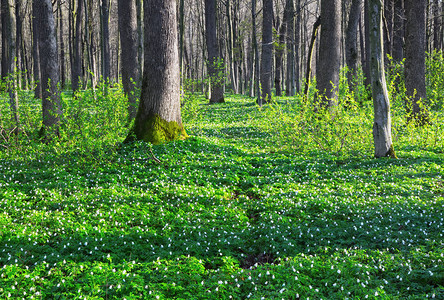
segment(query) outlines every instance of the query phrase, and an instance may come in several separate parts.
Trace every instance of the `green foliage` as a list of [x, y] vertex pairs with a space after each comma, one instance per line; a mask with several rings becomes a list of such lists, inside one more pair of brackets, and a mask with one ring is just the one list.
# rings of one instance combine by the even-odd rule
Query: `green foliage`
[[[275, 102], [259, 107], [250, 99], [240, 96], [229, 96], [227, 102], [216, 107], [204, 105], [203, 96], [184, 91], [182, 102], [183, 117], [189, 139], [156, 146], [143, 142], [120, 145], [127, 132], [127, 102], [121, 88], [88, 90], [80, 93], [74, 98], [68, 93], [63, 94], [64, 117], [61, 139], [48, 144], [33, 143], [32, 132], [41, 125], [41, 108], [30, 92], [20, 94], [20, 107], [25, 135], [12, 136], [7, 146], [0, 149], [0, 298], [123, 299], [333, 299], [443, 299], [444, 249], [442, 232], [444, 216], [443, 112], [430, 107], [433, 124], [419, 128], [405, 124], [405, 108], [394, 100], [393, 117], [395, 145], [399, 160], [373, 159], [371, 133], [373, 112], [364, 88], [359, 83], [350, 90], [342, 77], [339, 88], [339, 104], [335, 109], [321, 114], [312, 114], [312, 104], [301, 96], [276, 98]], [[2, 95], [0, 106], [2, 124], [11, 124], [7, 95]], [[157, 164], [152, 158], [152, 153], [162, 162]]]

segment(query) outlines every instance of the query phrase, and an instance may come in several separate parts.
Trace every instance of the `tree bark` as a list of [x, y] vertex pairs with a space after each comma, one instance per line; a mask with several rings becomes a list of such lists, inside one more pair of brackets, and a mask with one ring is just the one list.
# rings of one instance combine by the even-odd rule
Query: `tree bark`
[[83, 9], [83, 0], [78, 0], [77, 3], [76, 17], [75, 26], [75, 33], [73, 51], [73, 66], [71, 71], [72, 73], [71, 79], [72, 81], [72, 89], [74, 93], [80, 90], [80, 84], [82, 76], [82, 43], [81, 45], [82, 37], [81, 29]]
[[[110, 48], [109, 37], [110, 39], [109, 32], [109, 0], [101, 0], [102, 30], [102, 69], [103, 81], [108, 82], [110, 78]], [[132, 1], [127, 1], [130, 2]]]
[[118, 0], [119, 18], [119, 25], [121, 48], [121, 58], [122, 62], [121, 67], [122, 77], [122, 81], [125, 93], [128, 97], [129, 103], [128, 111], [130, 121], [136, 117], [137, 97], [136, 93], [137, 83], [139, 82], [138, 63], [137, 56], [138, 58], [138, 44], [137, 23], [136, 6], [134, 0]]
[[224, 101], [223, 87], [224, 81], [224, 69], [223, 62], [219, 54], [219, 50], [216, 31], [216, 0], [205, 0], [205, 33], [208, 57], [208, 71], [210, 79], [211, 92], [210, 93], [210, 104], [219, 103], [223, 103]]
[[63, 13], [61, 0], [57, 0], [57, 4], [59, 20], [59, 31], [60, 53], [60, 76], [61, 88], [64, 89], [66, 85], [66, 78], [65, 57], [65, 53], [64, 32], [64, 26]]
[[296, 58], [295, 47], [295, 17], [294, 0], [286, 0], [286, 5], [288, 13], [288, 18], [285, 20], [287, 32], [286, 37], [287, 61], [286, 87], [286, 96], [294, 96], [295, 92], [295, 83], [296, 79], [295, 74], [295, 62]]
[[404, 0], [394, 0], [394, 16], [393, 37], [392, 50], [392, 54], [394, 61], [399, 63], [403, 60], [404, 56], [404, 30], [405, 32], [404, 25]]
[[341, 58], [340, 54], [341, 44], [341, 0], [321, 0], [321, 10], [322, 26], [320, 35], [319, 58], [316, 70], [316, 74], [318, 94], [316, 100], [318, 103], [316, 108], [329, 107], [336, 105], [337, 97], [337, 91], [339, 83], [339, 77]]
[[382, 0], [368, 0], [368, 14], [370, 39], [371, 71], [372, 94], [374, 109], [374, 114], [373, 133], [375, 153], [375, 157], [396, 157], [392, 141], [391, 132], [391, 124], [390, 105], [384, 71], [383, 31], [382, 15], [383, 5]]
[[40, 64], [39, 41], [39, 34], [40, 32], [37, 13], [36, 2], [37, 1], [33, 1], [32, 6], [32, 21], [33, 43], [33, 64], [34, 86], [35, 84], [34, 93], [34, 97], [38, 99], [42, 99], [42, 92], [41, 77]]
[[361, 16], [362, 0], [353, 0], [351, 6], [348, 21], [345, 40], [346, 56], [346, 63], [349, 69], [348, 76], [348, 82], [350, 87], [354, 86], [354, 83], [356, 78], [358, 55], [358, 45], [357, 41], [359, 21]]
[[141, 97], [137, 114], [133, 128], [125, 141], [142, 140], [156, 144], [162, 143], [177, 139], [182, 139], [187, 137], [186, 133], [182, 124], [180, 112], [180, 78], [176, 13], [176, 0], [144, 0], [145, 46], [145, 61]]
[[259, 82], [260, 74], [260, 62], [258, 44], [257, 40], [256, 19], [256, 8], [257, 0], [252, 0], [252, 40], [254, 55], [254, 74], [253, 72], [255, 89], [256, 91], [257, 103], [262, 103], [262, 95], [260, 87], [260, 80]]
[[260, 74], [260, 79], [262, 91], [262, 101], [258, 103], [260, 105], [271, 102], [272, 98], [271, 85], [272, 72], [273, 52], [273, 0], [263, 0], [263, 13], [262, 36], [262, 52]]
[[441, 45], [442, 39], [441, 30], [442, 20], [441, 12], [439, 8], [439, 0], [434, 0], [433, 5], [434, 18], [433, 23], [433, 30], [434, 34], [433, 45], [434, 50], [438, 51], [441, 50]]
[[425, 15], [426, 5], [425, 1], [411, 0], [405, 0], [406, 22], [405, 49], [405, 83], [407, 92], [407, 96], [411, 98], [411, 104], [407, 104], [408, 120], [414, 119], [417, 125], [423, 125], [429, 122], [427, 114], [424, 106], [424, 101], [427, 97], [426, 91], [425, 72], [425, 54], [426, 48], [425, 31], [426, 19]]
[[313, 29], [308, 51], [307, 56], [306, 74], [305, 79], [305, 83], [304, 94], [307, 99], [308, 96], [309, 89], [311, 78], [311, 68], [312, 60], [314, 49], [315, 44], [318, 31], [321, 25], [321, 16], [319, 16], [313, 25]]
[[39, 45], [40, 61], [42, 85], [42, 102], [43, 124], [39, 134], [45, 141], [51, 140], [55, 136], [59, 136], [59, 124], [62, 113], [60, 99], [60, 93], [58, 89], [59, 77], [59, 68], [55, 21], [53, 13], [52, 4], [51, 0], [35, 0], [36, 15], [38, 16], [39, 30]]

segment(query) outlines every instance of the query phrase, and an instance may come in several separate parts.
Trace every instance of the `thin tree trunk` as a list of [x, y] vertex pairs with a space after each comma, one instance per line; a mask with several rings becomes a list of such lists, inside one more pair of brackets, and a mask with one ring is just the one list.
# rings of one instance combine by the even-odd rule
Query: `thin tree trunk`
[[109, 32], [109, 0], [101, 0], [102, 32], [102, 72], [103, 80], [108, 84], [110, 77], [110, 55]]
[[288, 16], [286, 20], [285, 19], [287, 32], [286, 37], [287, 61], [286, 88], [286, 96], [294, 96], [295, 92], [295, 19], [294, 0], [286, 0], [286, 5], [288, 12]]
[[361, 16], [362, 0], [353, 0], [351, 6], [348, 21], [345, 40], [346, 56], [346, 63], [348, 67], [349, 71], [348, 76], [348, 82], [350, 87], [354, 86], [356, 77], [357, 70], [358, 52], [358, 45], [357, 41], [359, 21]]
[[263, 0], [263, 13], [262, 36], [262, 55], [261, 59], [260, 78], [262, 90], [262, 101], [258, 104], [260, 105], [271, 102], [272, 98], [271, 85], [272, 72], [273, 52], [273, 0]]
[[119, 16], [119, 23], [120, 39], [122, 52], [121, 57], [122, 61], [121, 65], [122, 77], [122, 81], [125, 93], [127, 95], [129, 103], [128, 105], [129, 119], [131, 120], [136, 117], [137, 99], [136, 89], [139, 79], [137, 53], [138, 46], [137, 23], [136, 6], [134, 0], [118, 0]]
[[372, 92], [374, 108], [373, 139], [374, 138], [375, 157], [396, 157], [392, 142], [391, 131], [391, 126], [390, 105], [384, 71], [384, 60], [382, 24], [382, 0], [368, 0], [368, 13], [371, 55], [371, 72]]
[[60, 74], [61, 88], [64, 89], [66, 85], [66, 81], [65, 54], [64, 33], [64, 27], [63, 12], [62, 7], [61, 0], [57, 0], [58, 13], [59, 21], [59, 32], [60, 52]]
[[442, 19], [441, 13], [439, 7], [439, 0], [434, 0], [433, 5], [434, 16], [433, 27], [434, 36], [433, 45], [434, 50], [439, 51], [441, 48], [441, 41], [442, 37], [441, 32], [441, 17]]
[[24, 58], [21, 56], [22, 38], [22, 19], [21, 12], [22, 0], [15, 0], [15, 19], [16, 23], [15, 28], [15, 42], [16, 46], [15, 53], [16, 60], [15, 64], [17, 72], [16, 77], [16, 85], [19, 90], [22, 86], [22, 74], [20, 74], [22, 70], [21, 69], [21, 60]]
[[77, 3], [76, 17], [75, 26], [75, 32], [73, 52], [74, 58], [73, 57], [72, 78], [72, 89], [74, 93], [80, 91], [80, 84], [82, 77], [82, 36], [81, 29], [83, 9], [83, 0], [78, 0]]
[[371, 86], [371, 66], [370, 55], [371, 57], [370, 50], [371, 46], [370, 45], [370, 29], [369, 10], [368, 12], [369, 6], [369, 0], [363, 0], [365, 1], [364, 10], [364, 26], [365, 48], [365, 56], [366, 58], [365, 63], [363, 66], [363, 71], [365, 78], [365, 86]]
[[311, 77], [311, 69], [313, 53], [317, 35], [319, 28], [321, 25], [321, 16], [319, 16], [313, 25], [313, 28], [312, 35], [309, 47], [307, 54], [307, 61], [306, 70], [305, 83], [304, 94], [307, 99], [308, 95]]
[[404, 56], [404, 4], [404, 0], [394, 0], [394, 18], [393, 37], [392, 54], [394, 61], [399, 63], [403, 60]]
[[33, 1], [32, 16], [32, 21], [33, 43], [33, 64], [34, 86], [35, 84], [34, 95], [36, 99], [42, 99], [42, 91], [41, 78], [40, 65], [39, 42], [39, 31], [40, 33], [39, 24], [37, 21], [37, 15], [36, 1]]
[[262, 95], [260, 87], [260, 80], [259, 82], [260, 74], [260, 62], [258, 44], [257, 40], [256, 19], [256, 1], [258, 0], [252, 0], [252, 33], [252, 38], [254, 54], [254, 76], [256, 95], [257, 99], [257, 103], [262, 103]]

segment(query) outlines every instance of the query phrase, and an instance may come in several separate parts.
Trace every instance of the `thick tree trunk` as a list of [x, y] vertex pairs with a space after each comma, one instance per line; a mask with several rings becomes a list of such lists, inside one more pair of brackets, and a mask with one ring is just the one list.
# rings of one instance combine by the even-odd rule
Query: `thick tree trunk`
[[260, 105], [271, 102], [272, 98], [271, 85], [272, 72], [273, 52], [273, 0], [263, 0], [263, 13], [262, 36], [262, 52], [260, 74], [260, 79], [262, 91], [262, 102], [258, 103]]
[[348, 82], [350, 87], [354, 86], [354, 83], [356, 78], [358, 55], [358, 45], [357, 41], [359, 21], [361, 16], [362, 0], [353, 0], [351, 6], [348, 21], [345, 40], [346, 58], [346, 63], [348, 67], [349, 71], [348, 76]]
[[[102, 26], [102, 74], [104, 82], [108, 82], [110, 78], [110, 48], [109, 37], [110, 39], [109, 32], [109, 0], [102, 0], [101, 4]], [[132, 1], [127, 1], [130, 2]]]
[[40, 65], [39, 42], [39, 32], [40, 32], [38, 20], [36, 4], [36, 1], [33, 1], [32, 6], [32, 21], [33, 43], [33, 66], [34, 86], [35, 84], [34, 93], [34, 97], [38, 99], [42, 99], [42, 93], [41, 76]]
[[40, 32], [39, 37], [39, 43], [40, 61], [42, 84], [42, 103], [43, 125], [40, 131], [40, 136], [46, 141], [51, 140], [54, 136], [59, 134], [58, 128], [62, 114], [60, 100], [60, 93], [58, 89], [59, 79], [59, 70], [57, 44], [55, 19], [54, 19], [51, 0], [34, 0], [36, 3], [35, 7], [37, 10], [36, 14], [38, 17], [39, 28]]
[[433, 46], [434, 50], [439, 51], [441, 48], [442, 37], [441, 33], [441, 29], [442, 19], [441, 12], [439, 8], [439, 0], [434, 0], [433, 5], [434, 18], [433, 23], [433, 31], [434, 35], [433, 42]]
[[125, 141], [137, 139], [157, 144], [188, 137], [182, 124], [180, 112], [180, 78], [176, 13], [176, 0], [145, 0], [144, 4], [145, 18], [144, 16], [145, 32], [145, 61], [141, 97], [137, 114], [133, 128]]
[[136, 0], [136, 5], [137, 23], [138, 45], [138, 66], [139, 82], [137, 82], [137, 85], [140, 86], [140, 84], [143, 68], [144, 59], [143, 52], [144, 54], [143, 45], [143, 9], [142, 0]]
[[405, 83], [408, 97], [411, 97], [411, 104], [407, 104], [408, 119], [414, 118], [417, 125], [423, 125], [429, 122], [425, 108], [423, 106], [427, 96], [426, 92], [425, 71], [425, 54], [426, 48], [425, 31], [426, 19], [425, 15], [426, 5], [425, 1], [411, 0], [406, 0], [405, 3], [406, 18], [405, 61]]
[[216, 31], [216, 0], [205, 0], [205, 33], [208, 57], [208, 71], [210, 79], [211, 92], [210, 99], [210, 104], [217, 103], [223, 103], [224, 101], [223, 87], [224, 83], [224, 67], [223, 62], [219, 54], [219, 50]]
[[[21, 15], [22, 0], [15, 0], [15, 19], [16, 23], [15, 28], [15, 38], [16, 50], [15, 48], [16, 63], [15, 61], [16, 70], [21, 72], [22, 71], [21, 67], [23, 58], [21, 54], [22, 46], [22, 13]], [[19, 90], [22, 86], [22, 74], [17, 73], [16, 76], [16, 85]]]
[[339, 83], [339, 76], [341, 60], [340, 52], [341, 46], [341, 0], [321, 0], [321, 10], [322, 26], [320, 35], [319, 58], [317, 65], [316, 72], [317, 85], [318, 93], [316, 101], [318, 101], [317, 108], [322, 107], [331, 107], [336, 105], [337, 97], [337, 91]]
[[307, 99], [308, 96], [309, 89], [311, 78], [311, 72], [312, 72], [311, 68], [314, 49], [315, 44], [318, 31], [321, 25], [321, 17], [319, 16], [313, 25], [313, 29], [311, 39], [308, 50], [307, 57], [306, 73], [305, 77], [305, 81], [304, 94]]
[[134, 0], [118, 0], [119, 16], [119, 26], [121, 47], [122, 51], [121, 55], [122, 65], [121, 63], [122, 81], [125, 93], [127, 95], [129, 102], [129, 109], [128, 107], [130, 121], [136, 117], [137, 97], [136, 93], [137, 83], [139, 82], [138, 63], [137, 57], [138, 43], [137, 25], [136, 6]]
[[373, 133], [375, 152], [375, 157], [396, 157], [392, 143], [391, 130], [390, 101], [389, 100], [384, 71], [384, 66], [383, 35], [382, 28], [383, 30], [382, 15], [383, 5], [382, 0], [369, 0], [368, 3], [370, 43], [371, 53], [371, 71], [372, 93], [374, 108], [374, 114]]
[[392, 50], [392, 54], [394, 61], [399, 63], [403, 60], [404, 56], [404, 17], [404, 0], [394, 0], [394, 16], [393, 37]]
[[71, 72], [72, 72], [72, 89], [74, 93], [80, 90], [80, 84], [82, 76], [82, 38], [81, 29], [83, 10], [83, 0], [78, 0], [77, 3], [76, 19], [75, 24], [75, 33], [73, 51], [73, 64]]

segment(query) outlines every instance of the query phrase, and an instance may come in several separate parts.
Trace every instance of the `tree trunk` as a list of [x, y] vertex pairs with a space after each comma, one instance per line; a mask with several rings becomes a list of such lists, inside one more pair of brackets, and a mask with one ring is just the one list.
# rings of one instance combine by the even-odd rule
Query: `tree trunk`
[[21, 61], [24, 58], [21, 56], [22, 42], [22, 17], [21, 12], [22, 0], [15, 0], [15, 19], [16, 23], [15, 28], [15, 42], [16, 46], [15, 53], [16, 61], [15, 63], [16, 69], [19, 73], [16, 74], [16, 85], [19, 90], [22, 86]]
[[388, 63], [388, 59], [387, 55], [392, 55], [393, 32], [394, 16], [394, 5], [393, 0], [384, 0], [384, 12], [383, 16], [384, 26], [384, 59], [386, 63], [387, 66]]
[[286, 3], [284, 10], [284, 14], [282, 23], [280, 26], [276, 26], [279, 28], [279, 43], [275, 52], [275, 84], [276, 96], [282, 96], [282, 86], [281, 79], [282, 81], [283, 61], [284, 49], [286, 48], [285, 39], [286, 41], [287, 29], [288, 21], [290, 17], [290, 13], [294, 13], [294, 6], [293, 1], [289, 0]]
[[145, 61], [141, 97], [137, 114], [133, 128], [125, 141], [137, 139], [157, 144], [187, 137], [186, 133], [182, 124], [180, 112], [180, 78], [176, 16], [176, 0], [144, 0], [145, 46]]
[[361, 16], [362, 0], [353, 0], [351, 6], [348, 21], [345, 40], [346, 56], [346, 63], [348, 67], [349, 71], [348, 76], [348, 82], [350, 87], [354, 86], [356, 77], [358, 56], [358, 48], [357, 37], [359, 22]]
[[340, 54], [341, 44], [341, 0], [321, 0], [321, 10], [322, 26], [320, 35], [319, 58], [316, 70], [317, 87], [318, 91], [317, 99], [318, 103], [316, 108], [323, 107], [331, 107], [336, 105], [337, 93], [339, 82], [339, 77], [341, 58]]
[[208, 57], [208, 71], [210, 79], [211, 91], [210, 100], [210, 104], [217, 103], [223, 103], [224, 101], [223, 89], [224, 81], [224, 67], [223, 62], [219, 55], [219, 51], [216, 30], [216, 0], [205, 0], [205, 34], [207, 47]]
[[258, 103], [260, 105], [271, 102], [272, 98], [271, 85], [272, 72], [273, 52], [273, 0], [263, 0], [263, 9], [262, 44], [262, 52], [260, 74], [260, 79], [262, 91], [262, 102]]
[[363, 71], [365, 78], [365, 86], [367, 87], [371, 85], [371, 68], [370, 55], [371, 57], [370, 50], [371, 46], [370, 45], [370, 29], [369, 10], [368, 12], [369, 4], [369, 0], [363, 0], [365, 1], [364, 10], [365, 8], [364, 15], [364, 31], [365, 53], [365, 63], [363, 66]]
[[294, 0], [286, 0], [286, 5], [288, 13], [288, 18], [285, 20], [287, 32], [286, 37], [287, 61], [286, 87], [286, 96], [294, 96], [295, 92], [295, 55], [296, 57], [295, 48], [295, 19]]
[[441, 16], [441, 12], [439, 8], [439, 0], [434, 0], [433, 5], [434, 16], [433, 29], [434, 34], [433, 45], [434, 50], [439, 51], [441, 48], [441, 42], [442, 38], [441, 31], [441, 26], [442, 22], [441, 20], [443, 16]]
[[423, 125], [429, 122], [425, 108], [423, 106], [427, 96], [426, 92], [425, 71], [425, 58], [426, 44], [425, 35], [426, 27], [425, 29], [426, 20], [425, 15], [426, 5], [425, 1], [411, 0], [405, 0], [406, 19], [405, 52], [405, 83], [408, 97], [411, 97], [411, 106], [407, 103], [408, 120], [414, 119], [417, 125]]
[[258, 0], [252, 0], [252, 39], [254, 54], [254, 84], [256, 92], [257, 102], [258, 103], [262, 103], [262, 95], [260, 87], [260, 80], [259, 82], [260, 74], [260, 62], [258, 44], [257, 40], [256, 19], [256, 1]]
[[128, 97], [129, 103], [128, 112], [130, 121], [136, 117], [137, 97], [136, 92], [137, 84], [139, 81], [138, 65], [137, 54], [138, 45], [137, 24], [137, 19], [135, 1], [133, 0], [118, 0], [119, 18], [119, 25], [121, 48], [121, 58], [122, 62], [121, 67], [122, 77], [122, 81], [125, 93]]
[[64, 27], [63, 12], [62, 7], [61, 0], [57, 0], [58, 13], [59, 19], [59, 32], [60, 52], [60, 74], [61, 88], [64, 89], [66, 85], [66, 79], [65, 58], [65, 54], [64, 33]]
[[58, 128], [62, 114], [60, 100], [60, 93], [58, 89], [59, 77], [59, 70], [55, 20], [53, 15], [52, 4], [51, 0], [33, 0], [36, 2], [35, 7], [37, 10], [36, 14], [38, 17], [39, 28], [40, 32], [39, 37], [39, 46], [42, 86], [42, 102], [43, 124], [39, 134], [45, 141], [51, 140], [55, 135], [59, 136], [59, 130]]
[[[102, 69], [103, 81], [108, 82], [110, 78], [110, 55], [109, 32], [109, 0], [101, 0], [102, 30]], [[132, 1], [127, 1], [130, 2]]]
[[404, 0], [394, 0], [394, 16], [393, 37], [392, 50], [392, 54], [394, 61], [399, 63], [403, 60], [404, 56]]
[[2, 28], [2, 35], [4, 35], [6, 44], [4, 44], [3, 51], [5, 51], [6, 59], [1, 62], [6, 65], [6, 78], [3, 79], [7, 81], [7, 88], [9, 95], [9, 101], [12, 114], [12, 118], [16, 126], [16, 131], [18, 131], [20, 127], [20, 123], [18, 109], [18, 96], [17, 91], [18, 87], [17, 80], [18, 74], [15, 74], [15, 70], [16, 64], [15, 65], [16, 53], [16, 23], [15, 16], [12, 11], [13, 4], [12, 0], [2, 0], [1, 3], [3, 21]]
[[34, 97], [38, 99], [42, 99], [42, 92], [41, 77], [40, 64], [39, 41], [39, 36], [40, 30], [38, 20], [36, 4], [37, 1], [33, 1], [32, 6], [32, 21], [33, 43], [33, 67], [34, 83], [35, 87], [34, 92]]
[[372, 93], [374, 108], [374, 114], [373, 133], [375, 152], [375, 157], [396, 157], [393, 146], [391, 134], [391, 126], [390, 105], [384, 72], [383, 43], [382, 0], [368, 0], [369, 26], [371, 55], [371, 73]]
[[138, 66], [139, 82], [137, 82], [137, 85], [140, 86], [140, 83], [143, 69], [142, 68], [144, 59], [143, 54], [144, 53], [143, 46], [143, 17], [142, 0], [136, 0], [137, 25], [138, 43], [138, 53], [137, 57], [138, 61]]
[[75, 26], [75, 32], [73, 52], [74, 57], [73, 58], [72, 76], [71, 81], [72, 79], [72, 89], [74, 93], [80, 90], [80, 84], [82, 76], [82, 38], [81, 29], [83, 9], [83, 0], [78, 0], [77, 3], [76, 17]]
[[307, 99], [308, 96], [309, 89], [311, 78], [311, 68], [313, 53], [317, 35], [319, 28], [321, 25], [321, 18], [320, 15], [313, 25], [312, 37], [311, 38], [307, 55], [307, 61], [306, 70], [305, 83], [304, 94]]

